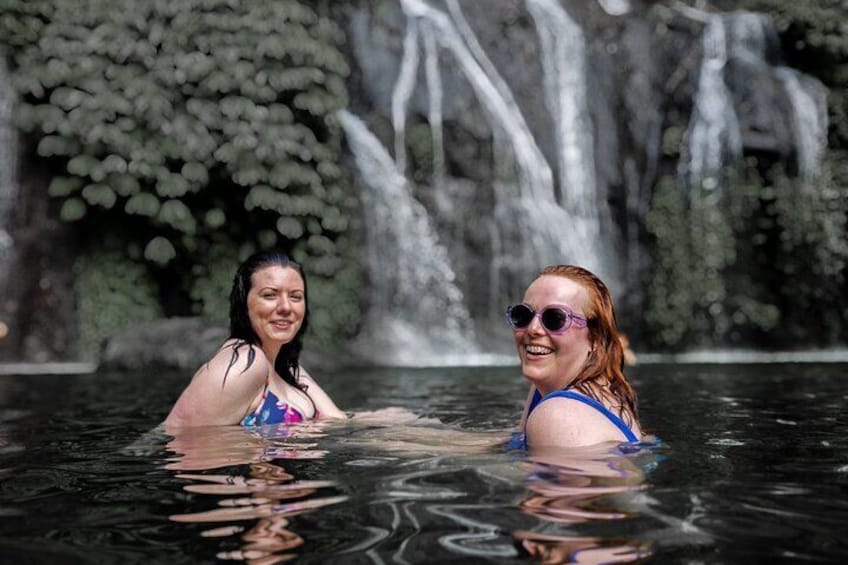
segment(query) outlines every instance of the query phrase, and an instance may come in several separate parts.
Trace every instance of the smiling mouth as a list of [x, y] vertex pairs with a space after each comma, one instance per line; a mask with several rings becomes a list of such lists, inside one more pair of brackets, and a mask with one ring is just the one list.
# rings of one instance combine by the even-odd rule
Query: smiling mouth
[[539, 345], [530, 344], [525, 346], [525, 352], [531, 355], [546, 355], [551, 353], [554, 351], [551, 348]]

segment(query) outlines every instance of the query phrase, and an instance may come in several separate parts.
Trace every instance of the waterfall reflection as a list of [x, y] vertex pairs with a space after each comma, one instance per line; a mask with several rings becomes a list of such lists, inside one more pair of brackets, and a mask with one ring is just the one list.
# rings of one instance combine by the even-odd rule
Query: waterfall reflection
[[[214, 509], [170, 515], [172, 521], [186, 523], [223, 523], [256, 520], [251, 527], [239, 524], [230, 524], [205, 530], [200, 534], [206, 538], [228, 538], [241, 535], [237, 549], [219, 551], [215, 557], [224, 560], [237, 560], [266, 565], [283, 562], [296, 556], [291, 552], [305, 542], [298, 534], [288, 529], [290, 517], [344, 501], [347, 497], [318, 495], [319, 491], [335, 487], [333, 481], [297, 480], [276, 460], [322, 458], [326, 452], [314, 449], [315, 444], [308, 441], [324, 435], [319, 425], [315, 423], [301, 426], [266, 426], [254, 429], [238, 427], [215, 427], [186, 429], [170, 433], [173, 437], [166, 448], [175, 455], [169, 459], [164, 468], [178, 472], [175, 478], [192, 481], [182, 487], [186, 493], [216, 496]], [[206, 472], [232, 467], [239, 470], [225, 474]]]

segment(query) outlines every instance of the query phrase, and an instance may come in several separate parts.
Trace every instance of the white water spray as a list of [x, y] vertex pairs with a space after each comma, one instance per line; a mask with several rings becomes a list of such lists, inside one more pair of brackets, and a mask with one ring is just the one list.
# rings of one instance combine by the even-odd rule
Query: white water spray
[[724, 71], [727, 61], [727, 33], [722, 15], [710, 15], [702, 39], [703, 57], [698, 80], [693, 113], [687, 129], [685, 150], [679, 165], [680, 172], [687, 181], [690, 191], [697, 188], [714, 189], [720, 187], [722, 171], [728, 159], [739, 158], [742, 148], [740, 128], [730, 93], [724, 79]]
[[387, 364], [442, 364], [448, 356], [476, 351], [470, 328], [470, 318], [446, 249], [440, 244], [425, 209], [412, 195], [410, 185], [379, 141], [355, 115], [341, 110], [338, 115], [365, 186], [362, 197], [367, 243], [367, 260], [370, 282], [370, 304], [362, 335], [366, 336], [369, 358]]

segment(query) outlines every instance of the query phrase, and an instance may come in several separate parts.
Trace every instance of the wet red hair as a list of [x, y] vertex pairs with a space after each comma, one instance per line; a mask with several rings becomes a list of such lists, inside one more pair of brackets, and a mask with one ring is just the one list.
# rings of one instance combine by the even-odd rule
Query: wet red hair
[[611, 294], [603, 281], [591, 272], [581, 267], [570, 265], [555, 265], [543, 268], [537, 276], [552, 275], [567, 278], [581, 285], [587, 293], [588, 303], [584, 305], [584, 313], [588, 321], [589, 340], [592, 350], [580, 372], [570, 386], [616, 409], [621, 417], [630, 425], [638, 422], [636, 394], [624, 373], [624, 351], [616, 320]]

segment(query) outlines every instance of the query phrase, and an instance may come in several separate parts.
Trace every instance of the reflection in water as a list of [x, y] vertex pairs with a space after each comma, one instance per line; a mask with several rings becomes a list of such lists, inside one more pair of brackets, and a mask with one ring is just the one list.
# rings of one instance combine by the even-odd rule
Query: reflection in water
[[642, 510], [637, 493], [645, 489], [645, 476], [652, 463], [639, 459], [641, 454], [638, 450], [624, 453], [616, 446], [600, 445], [584, 449], [552, 452], [533, 452], [524, 463], [529, 469], [524, 482], [531, 493], [519, 505], [523, 511], [542, 520], [537, 531], [518, 530], [512, 533], [518, 549], [542, 563], [623, 563], [644, 559], [652, 553], [648, 541], [618, 535], [608, 536], [586, 536], [563, 527], [579, 524], [585, 527], [624, 520], [639, 514]]
[[[333, 481], [298, 481], [274, 460], [283, 459], [315, 459], [323, 456], [325, 452], [314, 449], [316, 443], [304, 443], [297, 440], [311, 440], [323, 435], [320, 425], [312, 423], [301, 426], [265, 426], [253, 429], [238, 427], [210, 427], [170, 431], [173, 438], [166, 447], [176, 455], [168, 459], [165, 468], [179, 472], [176, 478], [192, 481], [182, 488], [189, 493], [217, 496], [217, 507], [213, 509], [169, 516], [172, 521], [187, 523], [222, 523], [255, 520], [253, 527], [236, 524], [214, 527], [200, 533], [205, 538], [229, 538], [240, 534], [241, 545], [237, 549], [219, 552], [216, 557], [223, 560], [239, 560], [264, 565], [283, 562], [296, 557], [291, 551], [305, 543], [300, 536], [288, 529], [290, 517], [346, 500], [346, 496], [316, 496], [319, 490], [336, 487]], [[186, 471], [203, 471], [248, 465], [247, 475], [234, 474], [190, 473]]]
[[[319, 423], [296, 426], [267, 426], [249, 430], [240, 427], [196, 429], [175, 435], [167, 448], [176, 455], [165, 464], [179, 479], [190, 481], [182, 487], [188, 493], [215, 497], [215, 507], [170, 516], [176, 522], [210, 525], [201, 536], [221, 539], [216, 558], [261, 563], [278, 563], [295, 557], [308, 538], [321, 545], [325, 536], [338, 543], [340, 525], [348, 542], [339, 544], [335, 554], [341, 561], [358, 555], [368, 562], [420, 563], [444, 554], [469, 560], [528, 559], [545, 563], [621, 563], [645, 560], [656, 552], [656, 541], [675, 534], [691, 541], [694, 531], [654, 510], [655, 501], [648, 495], [646, 478], [662, 456], [650, 446], [602, 445], [584, 449], [524, 452], [504, 452], [507, 431], [466, 432], [426, 420], [402, 420], [381, 418], [360, 418], [324, 427]], [[334, 513], [327, 513], [316, 531], [292, 531], [290, 517], [349, 499], [336, 493], [341, 489], [350, 496], [350, 503], [334, 511], [348, 517], [333, 525]], [[281, 465], [286, 459], [326, 458], [322, 463], [335, 480], [298, 480]], [[661, 532], [635, 526], [647, 519], [660, 524]]]
[[614, 447], [594, 447], [586, 450], [530, 456], [526, 464], [531, 467], [524, 482], [532, 494], [522, 502], [521, 507], [525, 512], [552, 522], [579, 523], [595, 520], [616, 520], [628, 517], [632, 513], [622, 509], [622, 505], [609, 503], [622, 500], [626, 497], [613, 498], [613, 495], [622, 495], [644, 489], [644, 471]]
[[634, 544], [632, 540], [611, 538], [548, 535], [522, 531], [517, 531], [514, 535], [518, 546], [530, 557], [542, 564], [593, 563], [624, 563], [633, 562], [647, 558], [650, 554], [646, 546]]
[[[389, 430], [370, 429], [346, 438], [347, 445], [375, 439], [370, 450], [401, 456], [393, 472], [381, 472], [365, 510], [385, 524], [385, 530], [373, 528], [346, 552], [367, 554], [373, 562], [417, 563], [439, 548], [472, 561], [479, 559], [529, 558], [546, 563], [620, 563], [644, 560], [654, 553], [652, 533], [633, 528], [635, 520], [650, 515], [667, 527], [666, 519], [650, 508], [653, 502], [646, 492], [646, 477], [662, 456], [649, 446], [621, 446], [606, 444], [583, 449], [504, 453], [503, 446], [509, 434], [466, 432], [441, 428], [399, 426]], [[361, 457], [346, 465], [366, 465]], [[373, 465], [382, 465], [382, 461], [375, 459]]]

